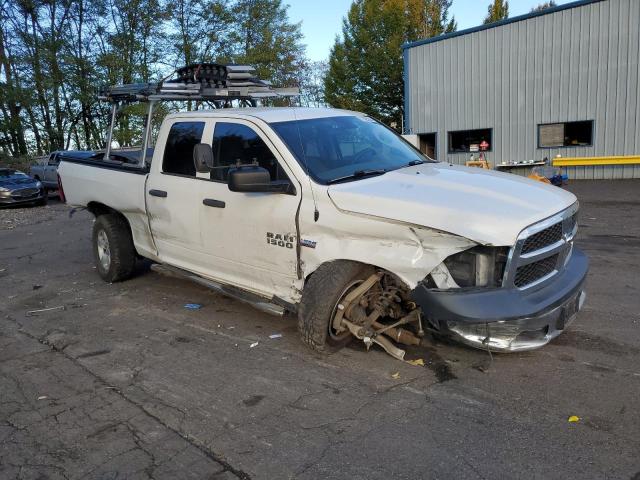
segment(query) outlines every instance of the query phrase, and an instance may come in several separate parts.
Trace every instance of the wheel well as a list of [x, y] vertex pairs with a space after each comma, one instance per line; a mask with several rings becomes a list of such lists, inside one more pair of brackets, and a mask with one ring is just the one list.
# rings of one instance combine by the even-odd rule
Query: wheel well
[[313, 274], [317, 271], [320, 266], [330, 263], [347, 262], [354, 263], [358, 263], [364, 266], [369, 266], [374, 268], [394, 277], [403, 285], [409, 290], [409, 288], [404, 281], [400, 280], [397, 275], [390, 271], [384, 268], [371, 264], [354, 260], [342, 259], [335, 259], [323, 263], [317, 266], [317, 268], [312, 271], [305, 276], [305, 284], [307, 283]]
[[96, 217], [109, 214], [115, 215], [121, 218], [127, 226], [129, 230], [130, 234], [132, 234], [131, 229], [129, 222], [125, 216], [120, 212], [104, 204], [97, 202], [91, 202], [87, 205], [86, 209]]
[[86, 209], [96, 217], [108, 214], [115, 214], [120, 216], [124, 218], [124, 216], [118, 211], [104, 204], [97, 202], [91, 202], [87, 204]]

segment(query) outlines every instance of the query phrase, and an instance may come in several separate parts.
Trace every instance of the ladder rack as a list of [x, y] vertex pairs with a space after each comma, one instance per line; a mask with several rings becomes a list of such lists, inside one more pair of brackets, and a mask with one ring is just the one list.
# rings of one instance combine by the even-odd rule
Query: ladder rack
[[98, 99], [104, 101], [113, 102], [178, 101], [210, 101], [223, 107], [233, 100], [240, 100], [255, 105], [256, 100], [267, 98], [279, 98], [294, 97], [299, 95], [298, 87], [286, 88], [274, 88], [270, 82], [257, 78], [254, 74], [255, 69], [249, 66], [235, 65], [224, 65], [207, 63], [190, 65], [176, 70], [171, 76], [175, 74], [177, 78], [170, 80], [166, 78], [154, 83], [137, 83], [103, 87], [99, 90]]
[[269, 81], [257, 79], [254, 67], [242, 65], [226, 65], [211, 63], [199, 63], [179, 68], [166, 78], [154, 83], [136, 83], [101, 87], [98, 93], [98, 99], [112, 104], [110, 125], [107, 137], [107, 143], [103, 159], [109, 161], [111, 153], [111, 143], [119, 105], [139, 102], [148, 103], [145, 124], [145, 129], [139, 163], [141, 169], [145, 165], [151, 130], [152, 117], [154, 104], [159, 101], [206, 101], [215, 108], [230, 108], [234, 100], [244, 107], [256, 107], [258, 100], [269, 98], [288, 98], [300, 96], [299, 87], [281, 88], [274, 88]]

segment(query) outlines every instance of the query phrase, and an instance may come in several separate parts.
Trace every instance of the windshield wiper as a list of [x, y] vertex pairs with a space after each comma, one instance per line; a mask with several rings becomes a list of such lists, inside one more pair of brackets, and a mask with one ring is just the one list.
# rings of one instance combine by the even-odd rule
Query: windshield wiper
[[371, 176], [381, 175], [387, 173], [387, 169], [370, 169], [366, 170], [358, 170], [348, 175], [329, 180], [327, 184], [339, 183], [339, 182], [348, 180], [353, 179], [358, 179]]

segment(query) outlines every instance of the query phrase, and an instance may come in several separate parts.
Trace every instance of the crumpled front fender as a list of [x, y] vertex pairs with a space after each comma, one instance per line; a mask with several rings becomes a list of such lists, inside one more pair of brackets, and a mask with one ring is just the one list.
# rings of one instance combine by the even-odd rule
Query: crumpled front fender
[[[476, 242], [453, 234], [429, 228], [356, 214], [351, 214], [335, 211], [332, 204], [321, 210], [320, 221], [301, 225], [300, 256], [303, 273], [305, 278], [325, 262], [340, 260], [350, 260], [372, 265], [386, 270], [398, 276], [409, 289], [413, 289], [438, 265], [448, 256], [475, 246]], [[326, 210], [333, 210], [335, 214], [325, 215]]]

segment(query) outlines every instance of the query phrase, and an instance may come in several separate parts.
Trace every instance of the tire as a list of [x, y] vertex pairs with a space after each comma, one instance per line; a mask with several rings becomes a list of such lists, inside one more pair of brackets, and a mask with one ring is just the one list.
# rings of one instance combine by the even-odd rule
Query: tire
[[97, 271], [103, 280], [110, 283], [126, 280], [132, 276], [136, 265], [136, 252], [128, 225], [121, 216], [114, 214], [99, 215], [94, 222], [92, 240], [94, 259]]
[[302, 340], [315, 351], [328, 353], [335, 351], [347, 345], [353, 338], [350, 332], [344, 332], [343, 335], [337, 336], [330, 332], [330, 326], [338, 303], [350, 290], [376, 272], [372, 266], [350, 261], [334, 261], [320, 266], [311, 276], [304, 287], [302, 298], [298, 311], [298, 327]]
[[45, 187], [43, 199], [42, 197], [37, 203], [37, 205], [42, 206], [46, 206], [48, 203], [48, 191]]

